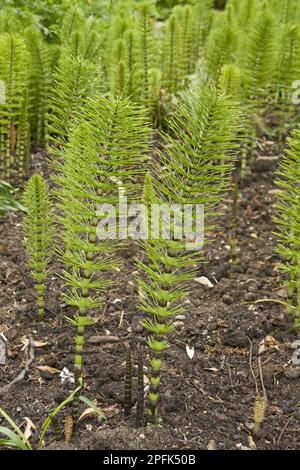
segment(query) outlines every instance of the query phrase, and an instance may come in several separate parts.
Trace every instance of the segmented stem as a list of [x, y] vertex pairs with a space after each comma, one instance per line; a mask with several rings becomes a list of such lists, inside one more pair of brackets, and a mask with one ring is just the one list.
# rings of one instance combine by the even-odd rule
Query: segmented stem
[[[167, 348], [167, 344], [165, 340], [165, 334], [153, 334], [153, 341], [151, 345], [152, 352], [151, 363], [151, 371], [149, 395], [150, 405], [148, 412], [150, 422], [154, 423], [156, 422], [161, 379], [161, 372], [163, 356], [163, 351]], [[172, 272], [172, 266], [164, 264], [162, 266], [162, 272], [167, 274]], [[156, 317], [157, 326], [164, 326], [169, 319], [165, 319]], [[168, 247], [167, 252], [168, 257], [172, 258], [176, 258], [177, 253]], [[167, 300], [159, 299], [158, 302], [159, 307], [166, 308], [168, 304]], [[169, 287], [170, 286], [160, 283], [160, 289], [168, 291]]]

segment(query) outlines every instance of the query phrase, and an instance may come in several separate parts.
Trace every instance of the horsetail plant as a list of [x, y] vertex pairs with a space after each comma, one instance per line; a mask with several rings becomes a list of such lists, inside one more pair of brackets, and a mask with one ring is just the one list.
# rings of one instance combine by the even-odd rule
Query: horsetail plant
[[54, 159], [62, 155], [62, 152], [67, 144], [70, 131], [75, 120], [85, 99], [91, 96], [96, 77], [95, 66], [91, 63], [79, 57], [75, 57], [69, 56], [63, 53], [59, 61], [57, 69], [55, 73], [49, 99], [49, 111], [47, 117], [48, 124], [47, 129], [47, 140], [49, 143], [49, 152]]
[[29, 54], [23, 37], [17, 34], [3, 33], [0, 37], [0, 115], [0, 175], [8, 181], [15, 175], [22, 182], [25, 173], [28, 168], [30, 135], [29, 131], [28, 110], [28, 95], [27, 88], [29, 76]]
[[244, 79], [244, 98], [247, 109], [247, 140], [246, 145], [250, 146], [251, 154], [251, 162], [255, 161], [255, 154], [257, 131], [261, 125], [261, 121], [264, 120], [268, 105], [268, 90], [271, 90], [276, 54], [276, 27], [274, 19], [267, 4], [263, 3], [262, 7], [258, 11], [253, 22], [252, 27], [245, 45], [239, 50], [240, 62]]
[[281, 33], [281, 44], [278, 52], [278, 56], [274, 74], [275, 92], [275, 99], [279, 121], [278, 132], [279, 142], [281, 143], [285, 134], [287, 122], [288, 123], [290, 128], [293, 116], [295, 113], [295, 106], [293, 103], [292, 95], [294, 91], [293, 86], [297, 81], [300, 75], [300, 31], [298, 25], [291, 25], [287, 24]]
[[178, 19], [175, 15], [171, 15], [165, 24], [164, 29], [163, 55], [162, 60], [162, 68], [163, 72], [162, 79], [162, 84], [164, 89], [168, 95], [175, 95], [181, 87], [182, 78], [181, 73], [177, 64], [178, 58], [180, 55], [180, 28]]
[[41, 32], [34, 28], [30, 28], [26, 30], [26, 42], [30, 55], [29, 92], [28, 102], [29, 108], [29, 117], [31, 132], [31, 138], [35, 145], [42, 146], [45, 144], [46, 130], [46, 118], [48, 110], [49, 94], [52, 78], [52, 51], [50, 47], [45, 41]]
[[155, 7], [155, 2], [152, 0], [143, 0], [138, 7], [139, 11], [138, 19], [139, 25], [139, 44], [138, 48], [139, 52], [138, 79], [140, 83], [140, 97], [141, 103], [147, 107], [152, 112], [157, 103], [159, 90], [159, 86], [161, 78], [156, 58], [156, 40], [153, 28], [153, 18], [156, 14]]
[[75, 32], [80, 30], [80, 26], [85, 22], [86, 18], [84, 12], [81, 8], [76, 5], [76, 6], [69, 9], [63, 18], [60, 27], [59, 37], [60, 43], [64, 46], [69, 43], [70, 39]]
[[[176, 208], [197, 205], [186, 217], [185, 223], [195, 221], [199, 205], [205, 205], [205, 229], [208, 233], [213, 225], [212, 220], [215, 216], [216, 209], [230, 182], [230, 175], [237, 148], [237, 136], [240, 126], [240, 112], [236, 102], [218, 92], [213, 85], [207, 87], [203, 85], [186, 93], [178, 107], [177, 111], [169, 121], [169, 127], [173, 136], [162, 134], [162, 146], [159, 154], [160, 162], [153, 175], [148, 174], [145, 181], [144, 202], [150, 213], [151, 224], [144, 225], [151, 237], [140, 242], [146, 261], [135, 261], [144, 275], [139, 278], [140, 296], [140, 309], [148, 315], [141, 323], [149, 333], [148, 343], [151, 353], [151, 371], [149, 396], [150, 402], [148, 413], [151, 421], [156, 422], [163, 358], [164, 352], [169, 346], [167, 338], [174, 330], [173, 318], [183, 311], [182, 302], [187, 294], [188, 282], [194, 277], [197, 264], [203, 260], [200, 251], [203, 242], [197, 239], [195, 232], [186, 233], [183, 237], [178, 237], [178, 228], [175, 216]], [[164, 235], [163, 218], [159, 219], [160, 232], [153, 237], [152, 221], [158, 217], [152, 217], [153, 205], [171, 205], [174, 218], [174, 223], [168, 237]]]
[[203, 51], [206, 40], [209, 34], [212, 22], [213, 6], [213, 0], [203, 0], [200, 2], [196, 2], [192, 6], [193, 28], [192, 48], [193, 50], [193, 62], [196, 64], [203, 55]]
[[24, 204], [26, 212], [23, 223], [24, 237], [24, 243], [27, 255], [28, 263], [33, 278], [35, 282], [37, 294], [38, 318], [42, 319], [44, 315], [44, 303], [45, 283], [48, 276], [47, 272], [50, 261], [53, 248], [53, 227], [52, 210], [49, 192], [47, 185], [40, 175], [35, 174], [30, 179], [26, 187], [24, 197]]
[[253, 23], [256, 19], [262, 5], [262, 0], [242, 0], [244, 1], [236, 0], [228, 0], [227, 7], [233, 7], [234, 12], [238, 23], [242, 33], [241, 40], [244, 44]]
[[[283, 262], [280, 266], [283, 272], [288, 275], [288, 290], [287, 313], [294, 313], [294, 324], [296, 329], [300, 331], [300, 157], [300, 131], [298, 127], [288, 139], [288, 149], [280, 163], [276, 184], [280, 189], [275, 206], [276, 210], [275, 221], [277, 224], [277, 233], [279, 242], [277, 248], [277, 252], [283, 257]], [[296, 292], [297, 298], [296, 306], [294, 306], [294, 296]]]
[[221, 69], [219, 78], [218, 85], [221, 91], [233, 99], [237, 101], [241, 100], [242, 87], [242, 83], [241, 70], [237, 65], [233, 64], [225, 64]]
[[284, 27], [288, 25], [296, 24], [299, 18], [299, 2], [296, 0], [270, 0], [271, 7], [278, 18], [280, 23]]
[[193, 39], [193, 18], [192, 13], [193, 11], [191, 5], [186, 5], [182, 6], [176, 6], [173, 10], [173, 15], [177, 18], [180, 30], [180, 54], [178, 58], [178, 67], [185, 82], [189, 76], [194, 70], [192, 41]]
[[226, 64], [229, 64], [234, 62], [236, 58], [239, 35], [235, 17], [234, 17], [232, 9], [228, 8], [226, 12], [223, 13], [222, 17], [218, 19], [211, 31], [207, 40], [204, 57], [205, 65], [205, 69], [209, 80], [213, 79], [218, 82], [222, 67]]
[[[77, 384], [82, 374], [85, 328], [96, 321], [90, 316], [91, 309], [101, 307], [100, 293], [111, 283], [105, 277], [106, 271], [116, 268], [120, 264], [117, 256], [120, 246], [116, 233], [105, 230], [102, 225], [107, 211], [117, 206], [121, 192], [129, 199], [135, 196], [139, 185], [132, 183], [132, 179], [143, 173], [143, 166], [147, 153], [150, 132], [144, 109], [124, 98], [94, 98], [89, 100], [83, 110], [81, 119], [74, 128], [64, 155], [65, 160], [57, 177], [58, 189], [57, 194], [62, 212], [60, 220], [62, 227], [61, 239], [63, 243], [61, 257], [65, 265], [64, 280], [68, 290], [65, 295], [67, 303], [77, 309], [77, 314], [69, 321], [77, 328], [75, 360], [75, 379]], [[78, 408], [78, 393], [74, 400], [73, 415], [75, 421]]]

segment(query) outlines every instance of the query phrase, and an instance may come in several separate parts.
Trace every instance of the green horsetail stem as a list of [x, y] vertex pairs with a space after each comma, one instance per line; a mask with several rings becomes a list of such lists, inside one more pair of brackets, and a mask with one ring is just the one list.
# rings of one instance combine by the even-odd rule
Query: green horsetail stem
[[[168, 327], [165, 322], [157, 321], [157, 332], [150, 341], [149, 345], [152, 351], [151, 367], [150, 388], [149, 394], [150, 404], [149, 415], [151, 423], [156, 421], [157, 409], [160, 388], [161, 376], [160, 378], [163, 352], [168, 348], [168, 344], [165, 339], [165, 333], [167, 333]], [[168, 301], [164, 298], [158, 299], [158, 304], [162, 309], [166, 309], [168, 305]], [[170, 265], [164, 264], [162, 269], [163, 273], [167, 274], [172, 272], [172, 262]], [[176, 258], [176, 253], [171, 249], [167, 249], [168, 258]], [[169, 287], [162, 284], [160, 284], [160, 288], [167, 291]]]
[[[76, 325], [75, 351], [74, 364], [74, 374], [75, 386], [78, 387], [80, 383], [80, 379], [82, 378], [83, 364], [83, 357], [85, 342], [85, 328], [93, 324], [95, 322], [87, 316], [88, 314], [89, 305], [88, 301], [90, 293], [90, 289], [85, 287], [81, 289], [81, 297], [79, 303], [79, 313], [73, 323]], [[79, 399], [81, 391], [81, 388], [75, 393], [72, 404], [72, 417], [74, 426], [76, 427], [79, 409]], [[89, 283], [90, 276], [88, 272], [84, 270], [83, 277], [83, 282]], [[92, 244], [96, 242], [96, 237], [90, 233], [89, 240]], [[93, 260], [93, 255], [89, 252], [86, 259]]]
[[24, 199], [24, 203], [26, 210], [26, 214], [24, 217], [23, 228], [25, 237], [24, 242], [29, 267], [34, 280], [37, 293], [37, 298], [38, 318], [41, 319], [44, 315], [44, 302], [45, 282], [47, 278], [47, 273], [48, 265], [51, 259], [51, 255], [53, 247], [53, 225], [51, 211], [51, 204], [47, 186], [40, 175], [34, 175], [29, 181], [25, 189]]
[[[79, 310], [79, 314], [76, 320], [76, 329], [77, 327], [75, 342], [75, 350], [74, 369], [74, 373], [75, 385], [77, 388], [80, 384], [80, 379], [82, 378], [83, 362], [83, 355], [85, 340], [85, 327], [90, 324], [90, 320], [86, 316], [86, 309], [87, 308], [83, 307]], [[76, 428], [79, 409], [79, 399], [81, 391], [80, 387], [74, 395], [72, 406], [72, 413], [73, 423]]]
[[30, 59], [29, 52], [24, 39], [19, 33], [13, 32], [5, 32], [1, 31], [0, 38], [0, 85], [5, 83], [5, 100], [0, 100], [0, 170], [8, 181], [16, 175], [19, 182], [24, 182], [24, 169], [26, 169], [26, 162], [30, 156], [29, 149], [30, 141], [29, 137], [28, 106], [28, 93], [29, 65]]
[[148, 343], [152, 351], [152, 357], [150, 363], [151, 367], [150, 388], [149, 392], [150, 408], [148, 409], [149, 421], [153, 423], [156, 423], [158, 402], [160, 390], [161, 375], [162, 361], [163, 352], [168, 348], [168, 343], [159, 335], [155, 335], [149, 339]]

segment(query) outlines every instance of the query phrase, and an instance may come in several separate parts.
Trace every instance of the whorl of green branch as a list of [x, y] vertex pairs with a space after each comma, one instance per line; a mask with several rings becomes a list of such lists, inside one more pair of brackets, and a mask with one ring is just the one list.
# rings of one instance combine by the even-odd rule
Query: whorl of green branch
[[35, 282], [37, 293], [38, 317], [41, 319], [44, 315], [44, 301], [45, 283], [47, 279], [47, 272], [53, 248], [53, 223], [51, 211], [51, 203], [47, 186], [42, 177], [38, 175], [33, 175], [26, 186], [24, 197], [24, 205], [26, 209], [26, 213], [23, 224], [24, 236], [24, 243], [27, 255], [28, 263], [33, 278]]
[[282, 256], [283, 260], [281, 267], [283, 271], [288, 274], [288, 278], [289, 296], [287, 309], [290, 314], [293, 310], [293, 300], [295, 289], [297, 293], [297, 300], [295, 312], [295, 328], [300, 329], [300, 131], [299, 128], [293, 131], [292, 135], [288, 140], [289, 147], [280, 163], [280, 167], [278, 171], [278, 177], [276, 184], [281, 190], [277, 197], [275, 222], [277, 223], [277, 233], [278, 239], [277, 252]]
[[[229, 185], [232, 166], [237, 150], [237, 135], [240, 129], [241, 118], [239, 108], [235, 102], [216, 90], [214, 86], [207, 87], [201, 86], [186, 93], [179, 105], [178, 110], [169, 121], [170, 135], [162, 135], [163, 143], [159, 154], [160, 162], [154, 176], [147, 174], [144, 191], [144, 201], [150, 213], [152, 204], [205, 204], [205, 231], [208, 232], [212, 227], [217, 208], [221, 199]], [[200, 249], [189, 251], [189, 236], [177, 239], [174, 226], [169, 240], [164, 238], [161, 232], [158, 239], [151, 239], [141, 242], [146, 261], [137, 260], [137, 264], [145, 275], [139, 279], [140, 293], [140, 309], [148, 315], [142, 322], [150, 334], [148, 343], [151, 350], [150, 407], [148, 411], [152, 421], [156, 419], [160, 385], [160, 377], [164, 351], [169, 345], [166, 337], [174, 330], [173, 319], [183, 311], [182, 303], [187, 291], [187, 282], [195, 276], [194, 270], [201, 259]], [[193, 220], [196, 213], [192, 213]]]

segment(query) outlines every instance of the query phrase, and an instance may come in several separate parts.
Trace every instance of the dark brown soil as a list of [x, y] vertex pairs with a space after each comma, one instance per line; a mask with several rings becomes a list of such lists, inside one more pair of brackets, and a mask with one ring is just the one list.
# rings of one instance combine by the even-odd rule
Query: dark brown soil
[[[124, 254], [124, 268], [112, 275], [117, 279], [118, 285], [106, 294], [102, 309], [93, 313], [99, 322], [88, 330], [89, 336], [110, 334], [119, 338], [119, 342], [101, 344], [87, 343], [85, 355], [85, 396], [96, 401], [106, 412], [107, 421], [89, 417], [82, 420], [72, 445], [54, 441], [53, 429], [46, 437], [47, 448], [118, 449], [205, 449], [213, 439], [217, 449], [235, 449], [254, 446], [258, 449], [300, 449], [300, 396], [299, 369], [292, 365], [292, 343], [296, 338], [291, 319], [286, 317], [283, 306], [275, 301], [252, 303], [259, 299], [265, 298], [285, 301], [284, 279], [278, 270], [279, 259], [274, 253], [275, 240], [271, 217], [274, 194], [274, 171], [277, 163], [276, 154], [270, 143], [265, 142], [263, 153], [269, 158], [259, 158], [251, 175], [244, 182], [240, 198], [238, 236], [238, 265], [231, 264], [228, 246], [228, 223], [231, 205], [230, 194], [225, 202], [225, 214], [221, 219], [221, 231], [212, 235], [213, 243], [205, 250], [206, 264], [200, 267], [198, 276], [206, 276], [215, 286], [210, 288], [194, 282], [186, 304], [185, 318], [177, 318], [177, 332], [171, 339], [171, 348], [167, 351], [163, 374], [163, 399], [160, 410], [162, 419], [160, 427], [134, 429], [134, 410], [131, 421], [124, 421], [122, 407], [124, 374], [126, 351], [129, 342], [145, 341], [137, 309], [137, 296], [132, 257], [138, 249], [132, 243]], [[22, 341], [31, 335], [36, 340], [47, 344], [35, 348], [35, 359], [25, 379], [12, 386], [9, 391], [0, 394], [0, 406], [14, 418], [20, 426], [27, 416], [38, 427], [31, 439], [36, 446], [41, 425], [48, 413], [72, 392], [72, 384], [62, 383], [59, 374], [40, 370], [36, 366], [49, 366], [60, 371], [65, 367], [72, 371], [74, 328], [66, 322], [64, 316], [73, 313], [60, 299], [61, 283], [57, 274], [57, 265], [53, 265], [47, 293], [47, 314], [43, 322], [37, 322], [33, 284], [26, 266], [21, 240], [21, 214], [7, 216], [0, 220], [0, 330], [7, 339], [7, 364], [0, 367], [0, 387], [10, 382], [22, 371], [29, 349], [24, 350]], [[269, 399], [261, 438], [251, 437], [251, 427], [253, 423], [253, 407], [256, 394], [255, 376], [260, 394], [262, 389], [259, 376], [258, 359], [259, 344], [266, 338], [267, 349], [261, 354], [263, 381]], [[186, 344], [196, 349], [192, 360], [186, 353]], [[148, 364], [145, 347], [145, 364]]]

